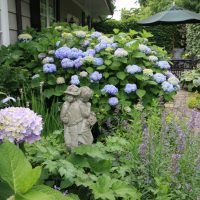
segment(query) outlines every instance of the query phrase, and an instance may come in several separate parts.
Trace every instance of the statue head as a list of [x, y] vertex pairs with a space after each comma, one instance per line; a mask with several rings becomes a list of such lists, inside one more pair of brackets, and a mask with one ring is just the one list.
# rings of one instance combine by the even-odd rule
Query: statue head
[[80, 88], [79, 88], [75, 85], [72, 85], [68, 86], [66, 90], [65, 89], [64, 94], [68, 95], [67, 96], [67, 100], [70, 102], [74, 101], [75, 98], [79, 96], [81, 92]]
[[89, 87], [85, 86], [84, 86], [80, 88], [81, 92], [80, 94], [80, 98], [81, 98], [83, 102], [88, 102], [91, 97], [93, 96], [93, 92]]

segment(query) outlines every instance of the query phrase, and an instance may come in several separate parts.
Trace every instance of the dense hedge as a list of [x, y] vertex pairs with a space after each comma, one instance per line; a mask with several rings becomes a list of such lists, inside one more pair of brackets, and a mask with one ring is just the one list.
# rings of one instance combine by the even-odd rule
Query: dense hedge
[[129, 32], [130, 29], [138, 31], [140, 31], [144, 29], [149, 32], [151, 32], [154, 36], [151, 40], [151, 41], [156, 43], [156, 45], [163, 47], [164, 47], [170, 54], [174, 46], [175, 47], [185, 47], [185, 26], [183, 25], [166, 25], [142, 26], [138, 24], [134, 21], [127, 20], [127, 21], [108, 20], [105, 22], [94, 23], [94, 28], [99, 31], [105, 33], [110, 34], [108, 33], [113, 33], [113, 29], [118, 29], [123, 32]]
[[197, 25], [192, 24], [191, 25], [187, 25], [187, 48], [186, 46], [187, 52], [191, 55], [200, 56], [200, 24], [195, 24]]

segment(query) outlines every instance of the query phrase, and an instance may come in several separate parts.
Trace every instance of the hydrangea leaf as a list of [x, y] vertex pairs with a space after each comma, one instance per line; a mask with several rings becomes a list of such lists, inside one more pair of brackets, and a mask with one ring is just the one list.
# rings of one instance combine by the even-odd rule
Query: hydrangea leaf
[[8, 142], [4, 142], [4, 143], [0, 145], [0, 155], [1, 159], [0, 166], [0, 177], [11, 187], [15, 194], [16, 193], [24, 193], [30, 189], [36, 183], [40, 176], [41, 172], [41, 168], [37, 167], [33, 169], [32, 168], [31, 164], [27, 161], [22, 151], [17, 148], [14, 144]]
[[43, 93], [45, 97], [49, 98], [54, 95], [55, 91], [53, 88], [51, 89], [45, 89]]
[[87, 69], [86, 67], [86, 71], [89, 73], [93, 73], [94, 71], [95, 70], [91, 67], [88, 67]]
[[6, 183], [0, 182], [0, 199], [2, 200], [6, 200], [11, 196], [13, 195], [13, 192], [10, 188]]
[[110, 60], [106, 60], [104, 61], [107, 66], [111, 65], [112, 61]]
[[16, 200], [69, 200], [71, 199], [66, 196], [65, 196], [60, 192], [53, 189], [47, 186], [41, 185], [39, 185], [34, 187], [26, 193], [24, 194], [17, 194], [16, 196]]
[[136, 93], [138, 96], [138, 97], [142, 98], [146, 93], [146, 91], [141, 89], [138, 89], [136, 92]]
[[117, 76], [120, 80], [124, 80], [126, 77], [126, 73], [124, 72], [119, 72], [118, 71]]

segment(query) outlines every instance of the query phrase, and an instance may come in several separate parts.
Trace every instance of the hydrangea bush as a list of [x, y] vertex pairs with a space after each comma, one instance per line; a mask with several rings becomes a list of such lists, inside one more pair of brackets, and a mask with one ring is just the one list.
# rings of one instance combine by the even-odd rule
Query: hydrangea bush
[[32, 88], [38, 88], [43, 81], [43, 94], [48, 98], [55, 96], [62, 96], [64, 91], [69, 84], [81, 86], [85, 85], [94, 90], [94, 95], [92, 99], [92, 104], [97, 114], [105, 115], [115, 107], [133, 107], [137, 102], [142, 101], [145, 106], [151, 104], [152, 99], [163, 96], [166, 101], [170, 100], [179, 87], [179, 82], [174, 75], [169, 72], [170, 66], [167, 60], [166, 51], [147, 41], [149, 36], [151, 38], [151, 34], [145, 31], [138, 33], [132, 30], [128, 33], [121, 33], [116, 29], [114, 35], [107, 35], [93, 30], [88, 31], [87, 27], [80, 27], [76, 25], [67, 26], [64, 24], [60, 26], [53, 26], [47, 29], [35, 42], [38, 53], [35, 57], [35, 65], [31, 67], [32, 74], [32, 78], [31, 82]]
[[30, 143], [32, 143], [40, 139], [40, 137], [42, 129], [42, 118], [36, 114], [28, 108], [20, 107], [9, 107], [0, 110], [0, 141], [7, 140], [14, 143], [20, 143], [24, 141]]

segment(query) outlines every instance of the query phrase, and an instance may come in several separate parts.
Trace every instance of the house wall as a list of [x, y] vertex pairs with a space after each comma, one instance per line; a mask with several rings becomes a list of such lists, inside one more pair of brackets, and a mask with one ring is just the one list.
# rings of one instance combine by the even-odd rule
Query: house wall
[[[16, 42], [17, 40], [17, 28], [16, 11], [16, 7], [15, 0], [8, 0], [8, 8], [9, 24], [10, 42], [11, 44]], [[22, 20], [22, 26], [24, 30], [27, 26], [30, 26], [30, 9], [29, 0], [21, 0], [21, 4]]]
[[76, 20], [77, 19], [80, 25], [81, 22], [82, 12], [82, 11], [80, 7], [71, 0], [72, 1], [67, 0], [69, 1], [64, 0], [60, 0], [60, 21], [65, 21], [65, 22], [69, 21], [70, 17], [70, 16], [74, 16]]

